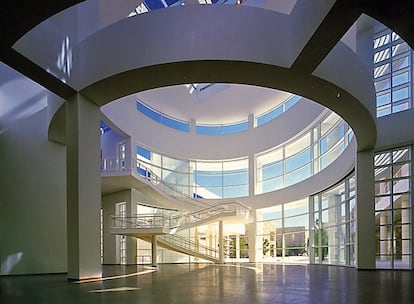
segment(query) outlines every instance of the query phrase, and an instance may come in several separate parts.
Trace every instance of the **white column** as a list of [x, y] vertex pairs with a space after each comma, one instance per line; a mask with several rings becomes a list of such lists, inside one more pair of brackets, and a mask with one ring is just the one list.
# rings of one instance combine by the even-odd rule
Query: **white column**
[[[126, 263], [129, 265], [137, 264], [137, 237], [127, 236], [126, 239], [126, 250], [127, 258]], [[133, 201], [132, 194], [132, 190], [131, 188], [128, 192], [127, 211], [127, 216], [132, 216], [136, 215], [137, 211], [136, 205]]]
[[151, 247], [152, 265], [153, 267], [157, 267], [157, 235], [152, 235], [151, 240]]
[[77, 280], [94, 277], [101, 277], [102, 273], [100, 261], [100, 219], [101, 197], [100, 164], [99, 110], [97, 106], [78, 93], [66, 102], [66, 134], [67, 174], [67, 225], [68, 259], [68, 278]]
[[224, 263], [224, 232], [223, 221], [219, 221], [219, 263]]
[[236, 241], [235, 239], [236, 245], [235, 243], [236, 251], [236, 260], [239, 260], [240, 258], [240, 234], [236, 233]]
[[[248, 241], [249, 247], [248, 251], [249, 257], [249, 262], [254, 263], [255, 263], [257, 258], [256, 245], [256, 230], [257, 232], [256, 225], [256, 216], [254, 216], [254, 222], [248, 224], [248, 230], [247, 228], [248, 234], [247, 232], [248, 237]], [[255, 211], [251, 211], [254, 212], [255, 214]]]
[[374, 154], [372, 150], [369, 151], [357, 152], [356, 169], [357, 189], [356, 194], [357, 203], [356, 212], [357, 239], [356, 237], [356, 268], [361, 269], [375, 269], [376, 249], [376, 237], [375, 232], [376, 228], [375, 223], [375, 215], [374, 211], [375, 205], [374, 180], [374, 171], [373, 158]]

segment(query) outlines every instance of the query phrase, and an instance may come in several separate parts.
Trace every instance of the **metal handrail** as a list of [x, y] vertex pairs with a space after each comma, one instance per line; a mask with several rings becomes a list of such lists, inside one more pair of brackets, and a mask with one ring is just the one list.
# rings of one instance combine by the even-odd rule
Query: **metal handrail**
[[118, 158], [104, 158], [101, 162], [101, 172], [113, 173], [114, 172], [129, 172], [133, 175], [137, 175], [146, 182], [152, 185], [164, 193], [169, 195], [177, 199], [178, 197], [182, 201], [194, 207], [198, 208], [201, 206], [208, 206], [209, 204], [195, 198], [186, 193], [180, 191], [165, 181], [149, 168], [155, 165], [136, 159], [132, 158], [130, 162], [126, 160], [121, 160]]
[[191, 213], [179, 213], [178, 215], [170, 216], [162, 213], [146, 214], [140, 214], [132, 216], [112, 216], [112, 228], [163, 228], [172, 229], [191, 224], [195, 224], [220, 215], [239, 215], [243, 216], [248, 220], [251, 216], [249, 208], [237, 202], [231, 202], [216, 205]]
[[184, 249], [194, 252], [206, 255], [213, 258], [218, 258], [219, 254], [219, 253], [218, 249], [203, 245], [197, 243], [182, 236], [176, 235], [161, 235], [158, 237], [162, 239], [165, 241]]

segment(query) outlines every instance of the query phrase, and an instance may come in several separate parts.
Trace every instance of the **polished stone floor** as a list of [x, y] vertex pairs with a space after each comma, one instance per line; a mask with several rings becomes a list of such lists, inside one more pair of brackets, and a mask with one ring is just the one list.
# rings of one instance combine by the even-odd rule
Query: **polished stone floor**
[[175, 303], [179, 304], [218, 303], [287, 303], [291, 304], [312, 303], [333, 303], [337, 304], [362, 303], [414, 303], [414, 271], [359, 271], [351, 268], [331, 266], [315, 265], [246, 264], [227, 264], [223, 265], [203, 264], [164, 264], [155, 269], [143, 266], [103, 266], [104, 280], [80, 282], [68, 281], [65, 274], [19, 276], [0, 277], [0, 304], [22, 304], [31, 303], [72, 304], [79, 303], [96, 304]]

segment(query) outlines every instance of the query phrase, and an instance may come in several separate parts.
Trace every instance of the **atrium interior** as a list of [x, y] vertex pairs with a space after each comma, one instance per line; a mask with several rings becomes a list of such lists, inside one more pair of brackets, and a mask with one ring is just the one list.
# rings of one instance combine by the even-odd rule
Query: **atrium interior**
[[[369, 303], [368, 298], [382, 304], [396, 297], [406, 304], [414, 299], [406, 290], [413, 280], [413, 160], [414, 128], [413, 89], [414, 21], [406, 1], [286, 0], [155, 0], [70, 0], [60, 3], [44, 0], [39, 4], [8, 4], [1, 29], [0, 64], [0, 158], [2, 162], [0, 206], [0, 301], [26, 303], [34, 299], [47, 303], [49, 285], [56, 303], [114, 301], [112, 294], [121, 302], [175, 303], [236, 302], [246, 303], [339, 302]], [[182, 289], [173, 278], [178, 276], [195, 290]], [[384, 292], [371, 294], [369, 281]], [[24, 292], [31, 285], [40, 292]]]

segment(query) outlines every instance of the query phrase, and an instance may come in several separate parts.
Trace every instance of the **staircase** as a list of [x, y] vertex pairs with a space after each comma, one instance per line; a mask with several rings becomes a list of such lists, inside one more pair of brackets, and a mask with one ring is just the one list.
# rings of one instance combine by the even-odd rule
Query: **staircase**
[[111, 234], [125, 235], [139, 238], [146, 241], [151, 242], [152, 235], [158, 235], [157, 244], [165, 248], [217, 263], [219, 262], [219, 253], [217, 248], [213, 248], [199, 244], [189, 239], [175, 234], [178, 231], [214, 222], [228, 218], [237, 218], [237, 221], [247, 223], [251, 221], [250, 209], [237, 202], [225, 203], [209, 207], [195, 212], [187, 213], [183, 213], [169, 217], [162, 214], [142, 214], [128, 217], [120, 216], [112, 216], [112, 223]]
[[[177, 235], [173, 235], [165, 234], [157, 237], [157, 245], [158, 245], [164, 248], [178, 252], [196, 257], [216, 263], [219, 263], [219, 253], [218, 249], [198, 244], [196, 242], [192, 241], [187, 238]], [[139, 238], [148, 242], [151, 242], [151, 236], [140, 236]]]
[[[194, 210], [196, 211], [178, 212], [174, 215], [169, 215], [160, 213], [152, 214], [141, 214], [133, 216], [112, 216], [112, 227], [110, 233], [118, 235], [123, 235], [135, 237], [151, 242], [151, 236], [158, 235], [157, 244], [165, 248], [214, 262], [219, 262], [219, 253], [217, 248], [211, 248], [197, 243], [187, 238], [174, 234], [178, 231], [227, 219], [237, 220], [238, 223], [248, 223], [252, 221], [252, 217], [250, 212], [250, 208], [245, 206], [238, 202], [222, 202], [216, 205], [211, 205], [205, 202], [189, 196], [176, 190], [151, 171], [148, 165], [138, 160], [133, 160], [132, 166], [123, 166], [120, 170], [118, 165], [105, 164], [102, 168], [102, 175], [116, 173], [129, 174], [148, 186], [145, 190], [141, 187], [140, 190], [147, 191], [146, 195], [153, 197], [156, 202], [162, 199], [177, 200], [181, 206], [188, 210]], [[132, 168], [128, 173], [128, 168]]]

